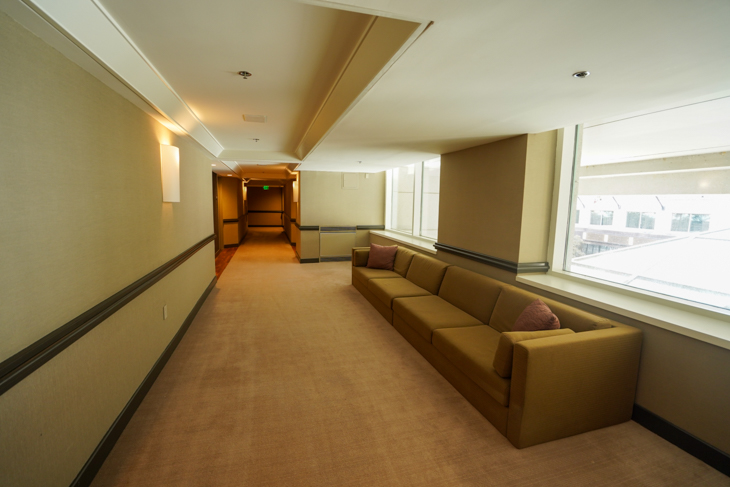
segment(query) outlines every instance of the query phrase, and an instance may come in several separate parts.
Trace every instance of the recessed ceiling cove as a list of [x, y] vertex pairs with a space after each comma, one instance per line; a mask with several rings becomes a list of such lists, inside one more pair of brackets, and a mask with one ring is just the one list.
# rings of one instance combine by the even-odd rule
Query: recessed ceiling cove
[[[192, 111], [224, 149], [219, 155], [222, 159], [239, 161], [278, 162], [300, 161], [305, 159], [371, 84], [421, 24], [282, 0], [268, 0], [264, 2], [202, 2], [167, 0], [151, 2], [144, 0], [99, 0], [102, 6], [130, 40]], [[252, 76], [244, 77], [239, 74], [243, 66]]]

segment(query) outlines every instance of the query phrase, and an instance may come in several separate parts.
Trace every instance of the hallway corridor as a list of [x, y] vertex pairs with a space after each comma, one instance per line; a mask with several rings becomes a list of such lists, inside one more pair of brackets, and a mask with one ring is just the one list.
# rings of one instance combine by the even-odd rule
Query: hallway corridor
[[412, 348], [350, 284], [350, 262], [299, 264], [290, 244], [278, 228], [252, 228], [178, 347], [132, 419], [94, 481], [93, 486], [343, 486], [348, 485], [501, 486], [730, 486], [730, 479], [632, 422], [518, 451]]

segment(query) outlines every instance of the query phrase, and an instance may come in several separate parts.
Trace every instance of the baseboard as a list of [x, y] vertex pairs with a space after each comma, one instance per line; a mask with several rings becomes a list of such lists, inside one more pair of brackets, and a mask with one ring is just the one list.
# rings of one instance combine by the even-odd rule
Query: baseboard
[[301, 264], [312, 263], [319, 263], [321, 259], [317, 258], [312, 258], [302, 259], [300, 258], [299, 260]]
[[640, 406], [635, 404], [633, 409], [632, 420], [676, 446], [726, 475], [730, 476], [730, 455], [708, 444], [696, 437], [662, 418]]
[[218, 278], [214, 277], [189, 314], [174, 337], [112, 425], [72, 483], [70, 487], [81, 487], [90, 486], [95, 476], [98, 472], [128, 423], [185, 334], [193, 320], [217, 282]]
[[334, 262], [351, 261], [352, 257], [349, 255], [347, 256], [338, 256], [324, 257], [320, 257], [319, 261], [322, 262]]

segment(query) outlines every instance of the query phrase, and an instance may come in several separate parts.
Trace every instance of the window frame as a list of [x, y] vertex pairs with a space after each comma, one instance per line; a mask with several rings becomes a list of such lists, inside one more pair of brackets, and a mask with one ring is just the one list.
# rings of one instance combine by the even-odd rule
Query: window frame
[[392, 227], [393, 195], [393, 170], [403, 167], [411, 166], [411, 164], [404, 166], [399, 166], [386, 170], [385, 230], [407, 236], [414, 239], [421, 240], [430, 244], [435, 243], [438, 238], [432, 238], [421, 235], [422, 223], [423, 189], [423, 177], [425, 161], [412, 164], [414, 167], [414, 187], [413, 198], [412, 229], [411, 233], [396, 229]]
[[[547, 254], [549, 269], [545, 275], [535, 276], [517, 276], [517, 281], [561, 294], [594, 306], [648, 322], [670, 330], [730, 349], [730, 338], [726, 338], [724, 329], [720, 334], [715, 330], [710, 333], [672, 322], [665, 316], [680, 310], [691, 315], [697, 315], [727, 324], [730, 311], [701, 303], [657, 293], [570, 272], [568, 252], [570, 248], [567, 243], [572, 242], [575, 231], [575, 211], [577, 199], [578, 169], [580, 165], [583, 124], [567, 127], [558, 130], [550, 226]], [[651, 309], [650, 313], [635, 312], [627, 308], [617, 308], [614, 303], [628, 300], [641, 302], [634, 307]], [[564, 291], [570, 287], [583, 290], [578, 293]], [[601, 296], [601, 300], [584, 297], [593, 294]], [[551, 285], [545, 282], [556, 283]]]

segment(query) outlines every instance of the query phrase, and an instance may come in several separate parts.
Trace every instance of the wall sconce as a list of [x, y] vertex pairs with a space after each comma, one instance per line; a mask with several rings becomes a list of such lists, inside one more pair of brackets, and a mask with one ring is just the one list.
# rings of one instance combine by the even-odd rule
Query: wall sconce
[[297, 203], [299, 199], [299, 194], [298, 181], [294, 180], [292, 184], [292, 194], [293, 198], [292, 198], [294, 203]]
[[161, 170], [162, 180], [162, 186], [163, 202], [180, 202], [180, 189], [179, 166], [179, 150], [176, 146], [160, 145]]

